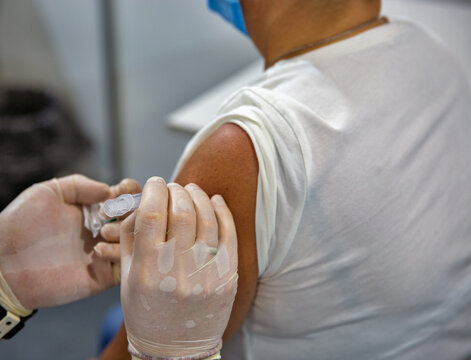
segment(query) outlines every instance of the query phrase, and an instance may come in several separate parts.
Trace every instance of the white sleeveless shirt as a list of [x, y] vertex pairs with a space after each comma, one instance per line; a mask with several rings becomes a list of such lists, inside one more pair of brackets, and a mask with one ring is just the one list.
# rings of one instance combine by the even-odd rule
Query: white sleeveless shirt
[[256, 222], [259, 280], [255, 301], [242, 329], [223, 348], [224, 359], [280, 360], [293, 359], [365, 360], [369, 359], [438, 360], [462, 359], [471, 356], [471, 94], [464, 71], [439, 41], [414, 24], [396, 20], [346, 40], [279, 63], [265, 72], [257, 83], [236, 93], [221, 107], [217, 118], [197, 135], [188, 146], [177, 168], [176, 173], [200, 144], [223, 123], [232, 122], [243, 128], [252, 139], [259, 163]]

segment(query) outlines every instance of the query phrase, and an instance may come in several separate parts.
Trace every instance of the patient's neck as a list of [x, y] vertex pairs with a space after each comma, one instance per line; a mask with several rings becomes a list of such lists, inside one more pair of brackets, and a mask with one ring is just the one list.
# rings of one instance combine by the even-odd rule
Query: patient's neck
[[[363, 27], [357, 31], [350, 33], [345, 36], [330, 42], [323, 44], [317, 47], [324, 46], [356, 35], [359, 33], [380, 25], [385, 22], [379, 21], [371, 23], [372, 20], [379, 19], [380, 9], [380, 1], [353, 1], [340, 10], [328, 10], [324, 8], [323, 12], [307, 5], [305, 10], [300, 6], [294, 9], [290, 9], [273, 18], [270, 24], [265, 27], [258, 39], [254, 39], [255, 43], [265, 60], [265, 64], [267, 68], [271, 66], [283, 56], [293, 50], [298, 49], [307, 44], [310, 44], [324, 40], [346, 32], [351, 29], [357, 28], [361, 25], [370, 22], [369, 26]], [[287, 56], [282, 58], [287, 58], [300, 55], [302, 51]], [[311, 51], [316, 47], [304, 50], [304, 52]]]

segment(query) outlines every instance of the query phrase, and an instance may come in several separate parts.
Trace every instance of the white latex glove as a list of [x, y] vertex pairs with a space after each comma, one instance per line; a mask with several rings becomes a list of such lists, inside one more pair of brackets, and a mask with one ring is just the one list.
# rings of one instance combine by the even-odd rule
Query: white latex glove
[[23, 192], [0, 214], [0, 271], [15, 296], [22, 306], [29, 309], [60, 305], [95, 294], [110, 287], [115, 284], [111, 262], [101, 259], [94, 254], [94, 247], [101, 238], [93, 239], [90, 232], [83, 227], [82, 204], [90, 204], [106, 200], [119, 188], [125, 193], [137, 183], [130, 180], [123, 181], [118, 188], [110, 189], [109, 185], [91, 180], [81, 175], [74, 175], [34, 185]]
[[228, 322], [237, 288], [237, 236], [232, 216], [222, 197], [217, 195], [210, 199], [197, 185], [189, 185], [185, 188], [175, 184], [166, 185], [161, 178], [150, 178], [144, 188], [141, 203], [138, 210], [121, 224], [121, 264], [122, 268], [121, 299], [130, 352], [133, 356], [144, 359], [167, 359], [185, 357], [196, 359], [207, 357], [219, 351], [223, 334]]

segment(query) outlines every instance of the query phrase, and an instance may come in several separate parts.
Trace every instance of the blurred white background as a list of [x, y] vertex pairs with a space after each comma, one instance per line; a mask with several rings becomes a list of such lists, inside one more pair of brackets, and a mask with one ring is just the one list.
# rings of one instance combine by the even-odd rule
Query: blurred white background
[[[166, 124], [166, 116], [259, 58], [249, 40], [207, 10], [205, 0], [114, 0], [113, 22], [115, 26], [116, 53], [118, 94], [117, 115], [110, 120], [107, 99], [106, 69], [102, 9], [98, 0], [0, 0], [0, 84], [20, 84], [41, 86], [54, 92], [74, 110], [84, 131], [94, 144], [93, 152], [76, 167], [93, 177], [112, 182], [117, 175], [133, 177], [142, 182], [152, 174], [169, 178], [176, 162], [191, 134], [169, 129]], [[104, 310], [114, 301], [119, 301], [118, 290], [114, 289], [101, 296], [57, 309], [43, 310], [27, 324], [27, 328], [14, 340], [2, 343], [1, 359], [48, 359], [51, 355], [69, 359], [83, 359], [95, 355], [99, 323]], [[392, 16], [404, 16], [422, 23], [435, 31], [460, 58], [471, 79], [471, 5], [470, 1], [436, 0], [385, 0], [383, 13]], [[113, 143], [120, 144], [120, 170], [113, 168], [113, 160], [117, 154], [113, 150]], [[113, 134], [117, 128], [121, 131], [117, 139]]]

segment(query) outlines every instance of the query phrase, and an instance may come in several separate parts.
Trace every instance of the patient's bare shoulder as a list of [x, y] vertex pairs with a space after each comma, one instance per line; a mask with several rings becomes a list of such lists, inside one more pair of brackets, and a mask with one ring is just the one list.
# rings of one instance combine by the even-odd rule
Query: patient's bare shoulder
[[176, 181], [182, 185], [192, 182], [197, 184], [211, 196], [215, 194], [222, 194], [232, 212], [238, 233], [239, 271], [238, 291], [230, 321], [225, 336], [225, 340], [229, 337], [240, 327], [252, 304], [257, 284], [258, 272], [255, 232], [255, 214], [257, 187], [258, 165], [256, 154], [250, 138], [244, 130], [235, 124], [228, 123], [223, 125], [199, 146], [177, 176]]
[[[208, 189], [221, 192], [231, 185], [233, 190], [249, 189], [256, 182], [258, 173], [258, 166], [256, 157], [251, 140], [245, 131], [235, 124], [229, 123], [223, 125], [217, 130], [197, 148], [182, 170], [178, 175], [177, 179], [186, 182], [190, 181], [206, 185]], [[248, 181], [245, 183], [241, 183], [242, 178]], [[203, 173], [202, 169], [206, 169]]]

